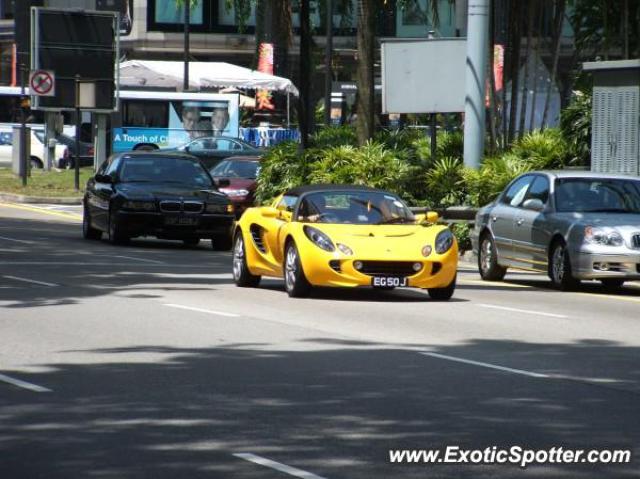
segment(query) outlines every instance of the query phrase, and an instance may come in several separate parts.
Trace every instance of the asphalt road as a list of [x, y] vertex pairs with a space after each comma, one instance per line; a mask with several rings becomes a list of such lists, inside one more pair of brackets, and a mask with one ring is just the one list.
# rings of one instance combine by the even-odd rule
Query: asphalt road
[[[288, 299], [281, 281], [267, 280], [256, 290], [236, 288], [231, 281], [229, 253], [213, 253], [208, 242], [189, 249], [181, 244], [142, 239], [122, 248], [81, 239], [78, 208], [0, 206], [0, 478], [327, 478], [614, 478], [637, 477], [640, 448], [640, 285], [631, 284], [618, 294], [606, 294], [593, 282], [575, 294], [552, 291], [545, 276], [511, 273], [504, 283], [483, 283], [472, 266], [461, 264], [458, 289], [451, 302], [433, 302], [422, 291], [318, 290], [310, 299]], [[558, 447], [584, 449], [631, 448], [633, 461], [626, 465], [548, 464], [521, 469], [513, 465], [390, 464], [389, 449], [441, 449], [454, 445], [473, 449], [519, 446], [535, 449]]]

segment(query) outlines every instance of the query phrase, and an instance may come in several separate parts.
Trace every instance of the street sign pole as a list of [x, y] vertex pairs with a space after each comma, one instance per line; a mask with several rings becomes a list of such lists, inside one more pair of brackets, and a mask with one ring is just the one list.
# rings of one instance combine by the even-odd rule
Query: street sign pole
[[80, 131], [81, 127], [80, 106], [80, 76], [76, 75], [75, 79], [76, 93], [75, 97], [76, 101], [75, 109], [76, 119], [75, 145], [74, 166], [74, 182], [75, 190], [78, 191], [80, 187], [80, 163], [79, 159], [80, 143]]
[[26, 137], [26, 114], [24, 105], [26, 101], [26, 90], [25, 86], [26, 78], [26, 66], [22, 63], [20, 64], [21, 92], [21, 106], [20, 110], [21, 114], [20, 145], [20, 171], [23, 187], [27, 187], [27, 175], [28, 171], [27, 169], [29, 165], [26, 155], [26, 143], [28, 139]]

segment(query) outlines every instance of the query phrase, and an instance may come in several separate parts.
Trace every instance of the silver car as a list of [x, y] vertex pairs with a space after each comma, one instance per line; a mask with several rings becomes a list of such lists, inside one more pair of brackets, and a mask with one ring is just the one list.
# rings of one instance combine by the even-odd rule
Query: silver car
[[512, 181], [495, 201], [479, 210], [472, 235], [473, 248], [477, 254], [480, 273], [484, 280], [502, 280], [508, 268], [547, 272], [554, 286], [564, 290], [576, 287], [581, 280], [600, 280], [607, 288], [619, 288], [627, 280], [640, 279], [640, 178], [617, 175], [608, 175], [586, 172], [542, 171], [524, 174]]

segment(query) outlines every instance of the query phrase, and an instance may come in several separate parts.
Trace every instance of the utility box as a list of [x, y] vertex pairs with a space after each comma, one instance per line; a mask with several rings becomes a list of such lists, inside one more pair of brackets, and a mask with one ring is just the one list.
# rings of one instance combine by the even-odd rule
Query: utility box
[[584, 71], [593, 73], [591, 168], [591, 172], [614, 173], [640, 176], [640, 60], [614, 61], [588, 62], [583, 64]]
[[[12, 169], [14, 174], [20, 177], [22, 177], [24, 173], [28, 174], [29, 172], [30, 161], [31, 131], [30, 127], [25, 127], [23, 135], [22, 127], [14, 127], [12, 131]], [[22, 151], [25, 150], [24, 157], [26, 158], [26, 162], [22, 162]]]

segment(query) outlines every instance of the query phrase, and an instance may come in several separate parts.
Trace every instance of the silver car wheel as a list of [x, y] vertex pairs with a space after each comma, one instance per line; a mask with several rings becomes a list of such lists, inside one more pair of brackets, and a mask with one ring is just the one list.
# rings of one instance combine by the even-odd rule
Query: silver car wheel
[[285, 266], [285, 283], [287, 290], [293, 290], [295, 286], [296, 281], [297, 267], [297, 252], [294, 246], [290, 246], [287, 251]]
[[480, 255], [481, 265], [482, 271], [486, 273], [490, 268], [493, 257], [493, 253], [491, 241], [488, 239], [484, 239], [480, 251]]
[[552, 258], [552, 272], [554, 281], [558, 284], [562, 283], [564, 275], [565, 251], [564, 247], [562, 245], [558, 245], [554, 250]]
[[238, 234], [233, 251], [233, 276], [235, 281], [238, 281], [242, 274], [244, 266], [244, 247], [243, 242], [242, 235]]

